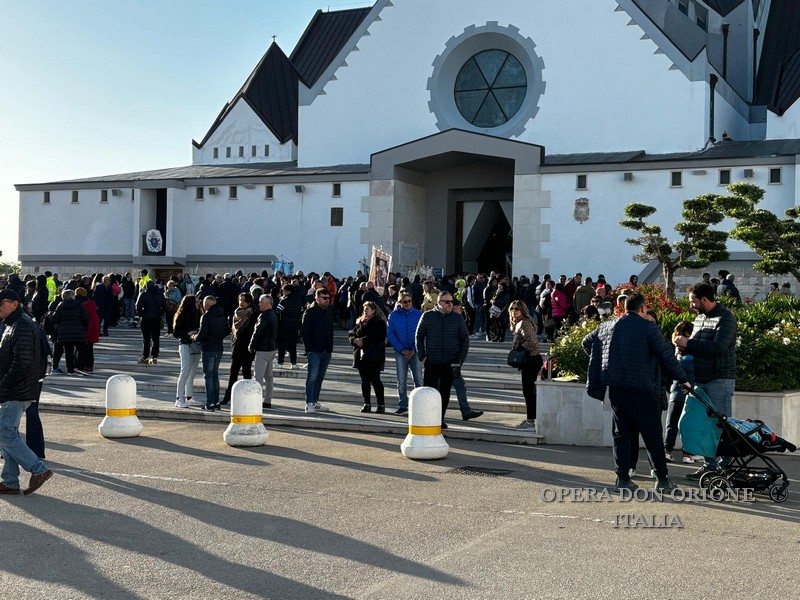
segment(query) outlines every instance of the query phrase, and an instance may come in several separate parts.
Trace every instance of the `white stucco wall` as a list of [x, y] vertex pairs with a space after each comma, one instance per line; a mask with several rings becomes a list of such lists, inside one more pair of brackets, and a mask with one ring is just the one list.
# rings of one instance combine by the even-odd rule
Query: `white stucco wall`
[[[221, 124], [201, 148], [192, 147], [194, 165], [241, 164], [290, 161], [296, 159], [296, 145], [290, 141], [281, 145], [276, 137], [243, 99], [239, 99]], [[214, 148], [218, 148], [218, 159], [213, 158]], [[231, 149], [231, 158], [226, 157], [226, 148]], [[252, 156], [252, 146], [256, 146], [256, 156]], [[269, 146], [269, 155], [265, 157], [265, 146]], [[243, 148], [244, 157], [239, 156], [240, 147]]]
[[523, 37], [531, 37], [544, 64], [545, 93], [540, 97], [540, 110], [520, 139], [545, 145], [550, 153], [645, 149], [652, 153], [702, 148], [706, 135], [707, 83], [690, 83], [680, 71], [670, 71], [671, 62], [662, 54], [655, 55], [656, 45], [650, 40], [641, 40], [642, 29], [627, 25], [630, 18], [625, 12], [614, 12], [616, 2], [609, 0], [547, 2], [524, 0], [503, 2], [502, 7], [480, 0], [403, 0], [385, 8], [358, 44], [359, 51], [351, 52], [324, 91], [310, 106], [300, 106], [299, 118], [301, 145], [298, 156], [301, 167], [367, 161], [372, 152], [435, 133], [436, 119], [429, 110], [428, 78], [432, 72], [432, 64], [450, 38], [462, 34], [467, 27], [498, 20], [501, 26], [516, 25]]
[[766, 139], [775, 139], [800, 138], [800, 101], [793, 104], [781, 117], [771, 111], [767, 111], [767, 128]]
[[[683, 169], [683, 187], [670, 188], [670, 171], [634, 171], [634, 181], [623, 182], [623, 172], [588, 173], [588, 190], [575, 190], [575, 174], [544, 174], [542, 188], [551, 192], [551, 207], [542, 209], [542, 220], [549, 225], [550, 238], [542, 244], [542, 255], [549, 258], [549, 272], [555, 277], [561, 273], [571, 275], [578, 271], [594, 276], [602, 272], [609, 283], [627, 282], [630, 275], [640, 273], [645, 266], [632, 260], [637, 248], [623, 242], [626, 237], [636, 237], [636, 232], [621, 228], [618, 222], [624, 218], [623, 209], [628, 203], [637, 202], [656, 206], [659, 210], [647, 221], [662, 226], [662, 231], [672, 243], [678, 238], [673, 225], [681, 220], [682, 201], [706, 193], [726, 194], [724, 186], [718, 186], [718, 168], [705, 168], [705, 175], [693, 175], [691, 169]], [[742, 179], [743, 167], [732, 167], [731, 180], [750, 182], [765, 189], [766, 195], [760, 206], [779, 214], [794, 204], [795, 172], [793, 166], [783, 165], [783, 185], [769, 185], [767, 181], [769, 165], [754, 167], [755, 175], [752, 179]], [[582, 224], [574, 219], [575, 200], [582, 197], [590, 199], [590, 219]], [[751, 250], [745, 245], [735, 240], [729, 240], [728, 249], [733, 252], [746, 252]], [[716, 229], [730, 230], [732, 223], [724, 220]]]
[[50, 192], [50, 205], [43, 203], [44, 191], [20, 192], [20, 222], [18, 254], [22, 256], [31, 255], [82, 255], [99, 258], [105, 256], [131, 255], [132, 250], [130, 230], [133, 213], [130, 189], [124, 189], [121, 196], [114, 196], [108, 189], [108, 203], [101, 203], [101, 189], [79, 190], [79, 200], [77, 204], [72, 204], [72, 190], [54, 190]]

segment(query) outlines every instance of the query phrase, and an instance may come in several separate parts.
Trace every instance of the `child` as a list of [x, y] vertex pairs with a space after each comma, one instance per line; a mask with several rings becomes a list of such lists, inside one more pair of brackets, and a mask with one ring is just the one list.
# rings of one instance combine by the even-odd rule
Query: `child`
[[[673, 462], [672, 453], [678, 433], [678, 423], [685, 403], [686, 395], [680, 387], [680, 382], [674, 380], [671, 388], [666, 420], [665, 447], [666, 461]], [[693, 355], [683, 355], [676, 346], [675, 352], [678, 359], [687, 376], [688, 382], [694, 385]], [[690, 337], [693, 329], [693, 324], [689, 322], [681, 322], [674, 328], [673, 339], [678, 336]], [[693, 463], [692, 455], [683, 452], [682, 462], [688, 464]]]

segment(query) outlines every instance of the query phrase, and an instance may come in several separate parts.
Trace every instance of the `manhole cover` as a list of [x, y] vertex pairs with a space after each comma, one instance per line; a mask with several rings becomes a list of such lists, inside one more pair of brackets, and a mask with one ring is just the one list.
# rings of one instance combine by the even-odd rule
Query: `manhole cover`
[[456, 474], [477, 476], [486, 477], [497, 477], [507, 475], [511, 473], [511, 470], [486, 468], [473, 466], [466, 466], [464, 467], [456, 468], [450, 471], [451, 474]]

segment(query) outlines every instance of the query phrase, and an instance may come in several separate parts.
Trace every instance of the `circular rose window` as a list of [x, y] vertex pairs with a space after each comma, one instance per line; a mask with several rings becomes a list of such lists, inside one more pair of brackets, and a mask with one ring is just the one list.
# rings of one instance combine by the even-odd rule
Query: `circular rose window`
[[492, 128], [505, 124], [519, 111], [524, 102], [528, 87], [528, 83], [525, 69], [517, 58], [504, 50], [493, 49], [483, 51], [473, 56], [463, 65], [456, 78], [454, 89], [455, 102], [459, 112], [470, 124], [482, 128]]

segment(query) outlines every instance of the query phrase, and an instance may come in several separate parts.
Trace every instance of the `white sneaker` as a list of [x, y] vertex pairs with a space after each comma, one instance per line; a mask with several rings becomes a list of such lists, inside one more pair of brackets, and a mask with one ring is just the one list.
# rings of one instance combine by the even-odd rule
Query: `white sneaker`
[[285, 368], [288, 370], [292, 370], [294, 366], [294, 365], [290, 363], [285, 366]]
[[189, 404], [184, 400], [177, 399], [175, 403], [175, 407], [180, 408], [188, 408]]
[[535, 422], [532, 422], [526, 419], [525, 418], [515, 429], [525, 430], [534, 433], [536, 432], [536, 426]]
[[331, 410], [318, 402], [314, 405], [314, 409], [319, 412], [328, 412]]
[[316, 408], [314, 403], [307, 403], [306, 405], [305, 412], [310, 414], [314, 413]]
[[635, 469], [631, 468], [630, 470], [629, 468], [629, 478], [636, 476], [636, 472]]
[[194, 407], [203, 407], [205, 406], [205, 402], [201, 400], [197, 399], [188, 399], [187, 404], [187, 406]]

